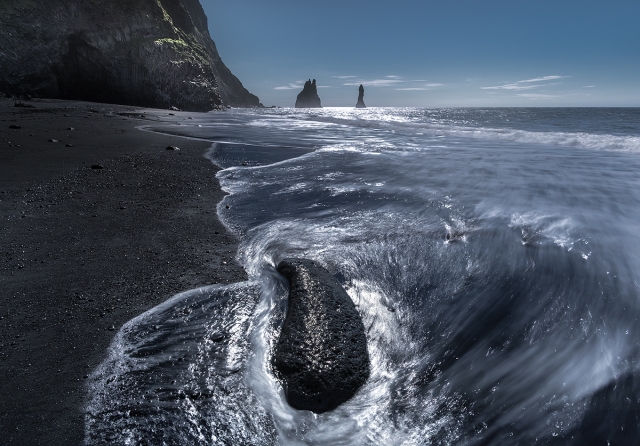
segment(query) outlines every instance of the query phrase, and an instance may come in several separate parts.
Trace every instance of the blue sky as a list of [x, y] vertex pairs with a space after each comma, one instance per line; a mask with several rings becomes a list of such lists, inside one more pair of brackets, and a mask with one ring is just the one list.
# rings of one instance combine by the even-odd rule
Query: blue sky
[[305, 80], [316, 77], [323, 106], [355, 106], [360, 83], [365, 85], [365, 101], [368, 106], [640, 106], [640, 0], [580, 1], [456, 0], [424, 1], [412, 0], [376, 1], [342, 0], [309, 1], [305, 0], [200, 0], [208, 16], [210, 32], [224, 62], [252, 93], [257, 94], [264, 105], [292, 106]]

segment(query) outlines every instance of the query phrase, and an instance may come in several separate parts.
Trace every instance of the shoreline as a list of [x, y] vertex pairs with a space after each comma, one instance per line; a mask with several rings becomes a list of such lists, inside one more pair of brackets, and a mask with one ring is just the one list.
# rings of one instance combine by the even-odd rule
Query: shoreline
[[[188, 116], [194, 113], [72, 101], [38, 100], [29, 102], [34, 108], [14, 107], [14, 101], [0, 99], [0, 281], [2, 285], [0, 304], [0, 425], [4, 444], [83, 444], [84, 436], [85, 377], [103, 360], [113, 337], [124, 323], [180, 292], [206, 285], [236, 283], [247, 279], [244, 269], [235, 262], [238, 241], [217, 218], [216, 206], [225, 195], [214, 176], [220, 169], [204, 156], [212, 143], [135, 129], [151, 120], [136, 118], [135, 114]], [[181, 151], [166, 150], [167, 145], [179, 146]]]

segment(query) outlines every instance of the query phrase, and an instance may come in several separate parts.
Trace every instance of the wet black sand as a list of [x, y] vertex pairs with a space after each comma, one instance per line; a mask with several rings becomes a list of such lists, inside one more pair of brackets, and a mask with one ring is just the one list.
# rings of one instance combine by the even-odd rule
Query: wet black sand
[[[84, 434], [83, 405], [86, 392], [84, 378], [104, 357], [108, 345], [121, 324], [181, 291], [213, 283], [232, 283], [246, 279], [245, 271], [234, 261], [237, 239], [220, 224], [214, 207], [224, 196], [214, 175], [218, 169], [202, 156], [210, 144], [135, 130], [148, 119], [174, 112], [135, 109], [130, 107], [63, 101], [30, 101], [35, 108], [14, 107], [14, 101], [0, 99], [0, 445], [81, 445]], [[169, 145], [179, 146], [181, 151], [164, 150]], [[179, 120], [190, 114], [175, 112]]]

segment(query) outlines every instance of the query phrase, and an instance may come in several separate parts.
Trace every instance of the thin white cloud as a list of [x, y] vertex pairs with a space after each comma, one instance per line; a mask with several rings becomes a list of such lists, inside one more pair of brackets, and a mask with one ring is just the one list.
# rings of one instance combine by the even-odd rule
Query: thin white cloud
[[286, 86], [281, 86], [273, 88], [276, 90], [284, 90], [299, 89], [303, 88], [303, 86], [302, 81], [298, 81], [297, 83], [290, 83]]
[[420, 91], [429, 90], [426, 88], [414, 87], [411, 87], [407, 88], [397, 88], [394, 90], [401, 91]]
[[517, 96], [523, 97], [536, 100], [537, 99], [551, 99], [559, 97], [556, 95], [541, 94], [531, 93], [523, 93], [521, 94], [517, 94]]
[[506, 84], [498, 86], [482, 87], [481, 88], [481, 89], [486, 90], [528, 90], [538, 88], [542, 86], [543, 85], [520, 85], [516, 83], [512, 83], [514, 84]]
[[553, 80], [559, 79], [567, 77], [568, 76], [563, 76], [554, 75], [550, 76], [547, 76], [536, 78], [518, 81], [518, 83], [526, 83], [537, 82]]
[[350, 82], [342, 84], [345, 86], [358, 86], [362, 84], [363, 86], [378, 87], [386, 87], [393, 86], [399, 83], [403, 83], [406, 82], [401, 80], [395, 79], [375, 79], [373, 80], [366, 80], [355, 82]]
[[393, 79], [401, 79], [401, 77], [400, 76], [392, 75], [388, 75], [390, 76], [386, 76], [386, 78]]
[[[481, 87], [481, 89], [488, 90], [514, 90], [518, 91], [523, 90], [529, 90], [544, 87], [559, 85], [561, 83], [548, 83], [548, 81], [566, 78], [566, 76], [551, 75], [553, 76], [547, 76], [517, 81], [513, 83], [508, 83], [503, 85], [486, 87]], [[521, 85], [523, 84], [535, 84], [533, 85]]]
[[593, 85], [589, 85], [587, 86], [582, 87], [584, 88], [595, 88], [595, 86]]
[[437, 83], [429, 83], [424, 85], [427, 87], [439, 87], [444, 85], [445, 84]]
[[353, 76], [347, 75], [349, 76], [330, 76], [333, 78], [341, 79], [345, 79], [354, 78], [358, 76]]

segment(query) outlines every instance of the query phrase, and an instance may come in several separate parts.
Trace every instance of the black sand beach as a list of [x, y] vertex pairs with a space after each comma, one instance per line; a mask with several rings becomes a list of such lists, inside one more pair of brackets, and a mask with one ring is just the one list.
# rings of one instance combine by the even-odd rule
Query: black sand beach
[[[232, 283], [246, 279], [245, 271], [234, 261], [237, 239], [225, 230], [217, 218], [215, 206], [224, 196], [214, 175], [218, 169], [202, 156], [210, 144], [144, 132], [134, 128], [155, 116], [173, 113], [182, 120], [188, 113], [79, 102], [44, 100], [27, 102], [34, 108], [14, 107], [14, 101], [0, 99], [0, 445], [81, 445], [84, 433], [83, 407], [86, 375], [103, 359], [113, 335], [125, 322], [181, 291], [212, 283]], [[168, 145], [179, 146], [179, 151], [165, 150]]]

